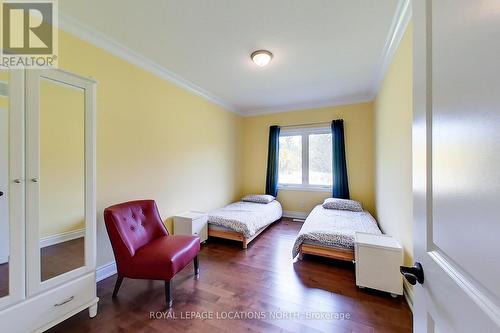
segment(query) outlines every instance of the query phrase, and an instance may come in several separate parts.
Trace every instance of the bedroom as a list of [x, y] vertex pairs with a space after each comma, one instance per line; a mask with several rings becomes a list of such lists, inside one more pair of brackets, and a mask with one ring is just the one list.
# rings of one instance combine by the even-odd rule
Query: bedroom
[[[20, 56], [2, 44], [2, 64], [12, 67], [0, 72], [1, 165], [0, 332], [65, 332], [135, 331], [385, 332], [468, 332], [479, 327], [486, 331], [498, 331], [500, 307], [497, 270], [499, 249], [493, 236], [499, 231], [494, 211], [498, 180], [498, 70], [499, 6], [495, 0], [464, 1], [355, 0], [192, 1], [156, 0], [141, 4], [130, 1], [67, 0], [50, 3], [52, 53], [58, 62], [53, 69], [19, 68], [5, 61]], [[318, 246], [315, 242], [293, 246], [309, 222], [321, 224], [351, 224], [347, 249]], [[4, 0], [2, 4], [2, 43], [24, 36], [13, 32], [15, 15], [26, 8]], [[148, 247], [151, 234], [156, 238], [180, 236], [183, 244], [157, 250], [136, 265], [133, 261]], [[353, 212], [324, 201], [333, 197], [359, 201]], [[240, 202], [246, 195], [275, 195], [271, 203]], [[379, 236], [363, 243], [360, 224], [370, 225], [369, 234]], [[27, 15], [30, 29], [36, 29], [37, 14]], [[160, 254], [167, 256], [167, 264], [150, 262]], [[45, 8], [34, 6], [34, 12], [46, 17]], [[44, 43], [44, 31], [31, 32]], [[386, 241], [382, 247], [368, 246], [376, 240]], [[425, 279], [421, 278], [416, 262], [422, 263]], [[406, 280], [400, 273], [400, 266], [406, 267]], [[236, 229], [226, 228], [228, 219]]]

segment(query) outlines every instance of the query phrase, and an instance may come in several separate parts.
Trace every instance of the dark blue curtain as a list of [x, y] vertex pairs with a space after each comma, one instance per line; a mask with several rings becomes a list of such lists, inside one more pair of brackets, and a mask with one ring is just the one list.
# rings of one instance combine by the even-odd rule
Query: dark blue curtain
[[332, 166], [333, 178], [333, 191], [332, 196], [335, 198], [348, 199], [350, 198], [348, 182], [348, 178], [346, 162], [344, 130], [343, 120], [334, 120], [331, 125], [332, 137], [332, 146], [333, 152], [332, 156], [333, 160]]
[[279, 156], [279, 144], [280, 126], [272, 126], [271, 125], [269, 135], [268, 160], [267, 166], [266, 189], [266, 194], [268, 194], [276, 197], [278, 192], [278, 178]]

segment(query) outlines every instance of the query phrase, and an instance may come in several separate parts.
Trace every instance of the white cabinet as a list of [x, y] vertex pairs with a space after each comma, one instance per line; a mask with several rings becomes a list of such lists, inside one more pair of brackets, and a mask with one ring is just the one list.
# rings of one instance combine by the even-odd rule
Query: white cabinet
[[387, 235], [379, 235], [357, 232], [355, 236], [356, 286], [365, 287], [379, 290], [391, 293], [394, 296], [403, 294], [403, 285], [402, 276], [399, 271], [400, 267], [403, 263], [403, 249], [396, 239]]
[[194, 235], [200, 237], [200, 242], [205, 242], [208, 237], [207, 214], [200, 212], [190, 211], [179, 214], [174, 217], [174, 235]]
[[8, 135], [1, 129], [2, 140], [8, 140], [7, 151], [1, 150], [0, 169], [8, 168], [7, 177], [0, 177], [2, 207], [8, 207], [8, 211], [0, 213], [0, 228], [8, 231], [6, 239], [1, 240], [9, 245], [1, 250], [8, 260], [0, 262], [0, 332], [29, 332], [46, 330], [72, 315], [87, 308], [91, 316], [96, 316], [97, 304], [95, 276], [96, 234], [95, 173], [95, 96], [96, 84], [93, 80], [59, 70], [18, 70], [14, 71], [0, 71], [0, 80], [8, 85], [8, 93], [0, 96], [0, 109], [5, 111], [2, 120], [8, 118]]

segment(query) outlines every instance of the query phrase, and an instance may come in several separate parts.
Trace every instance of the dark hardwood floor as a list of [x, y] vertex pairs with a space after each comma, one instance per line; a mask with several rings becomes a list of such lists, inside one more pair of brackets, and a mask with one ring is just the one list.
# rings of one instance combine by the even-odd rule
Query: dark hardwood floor
[[[89, 319], [87, 310], [82, 312], [53, 328], [50, 332], [207, 332], [412, 332], [412, 315], [403, 298], [393, 299], [386, 293], [358, 289], [355, 285], [353, 264], [306, 256], [303, 261], [293, 262], [291, 256], [291, 248], [302, 223], [285, 220], [270, 227], [252, 243], [246, 251], [241, 249], [241, 243], [211, 239], [202, 248], [200, 255], [200, 275], [198, 279], [194, 279], [192, 264], [175, 277], [173, 284], [174, 304], [170, 311], [161, 313], [164, 309], [163, 282], [125, 279], [118, 297], [114, 301], [111, 297], [116, 275], [98, 283], [99, 309], [97, 317]], [[242, 312], [241, 316], [261, 316], [261, 319], [233, 319], [237, 312]], [[214, 319], [185, 319], [198, 313], [203, 316], [213, 315]], [[156, 312], [165, 318], [151, 319], [150, 312]], [[343, 316], [349, 319], [339, 319], [334, 316]], [[230, 320], [221, 318], [225, 316], [232, 316]], [[308, 315], [317, 317], [308, 319]], [[321, 316], [326, 319], [318, 320]]]

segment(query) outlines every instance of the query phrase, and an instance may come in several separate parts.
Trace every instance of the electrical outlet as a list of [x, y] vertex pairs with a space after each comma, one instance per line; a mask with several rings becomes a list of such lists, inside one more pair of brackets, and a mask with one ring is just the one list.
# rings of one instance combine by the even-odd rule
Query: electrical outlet
[[302, 209], [305, 207], [305, 203], [302, 201], [300, 201], [299, 204], [299, 208], [303, 208]]

